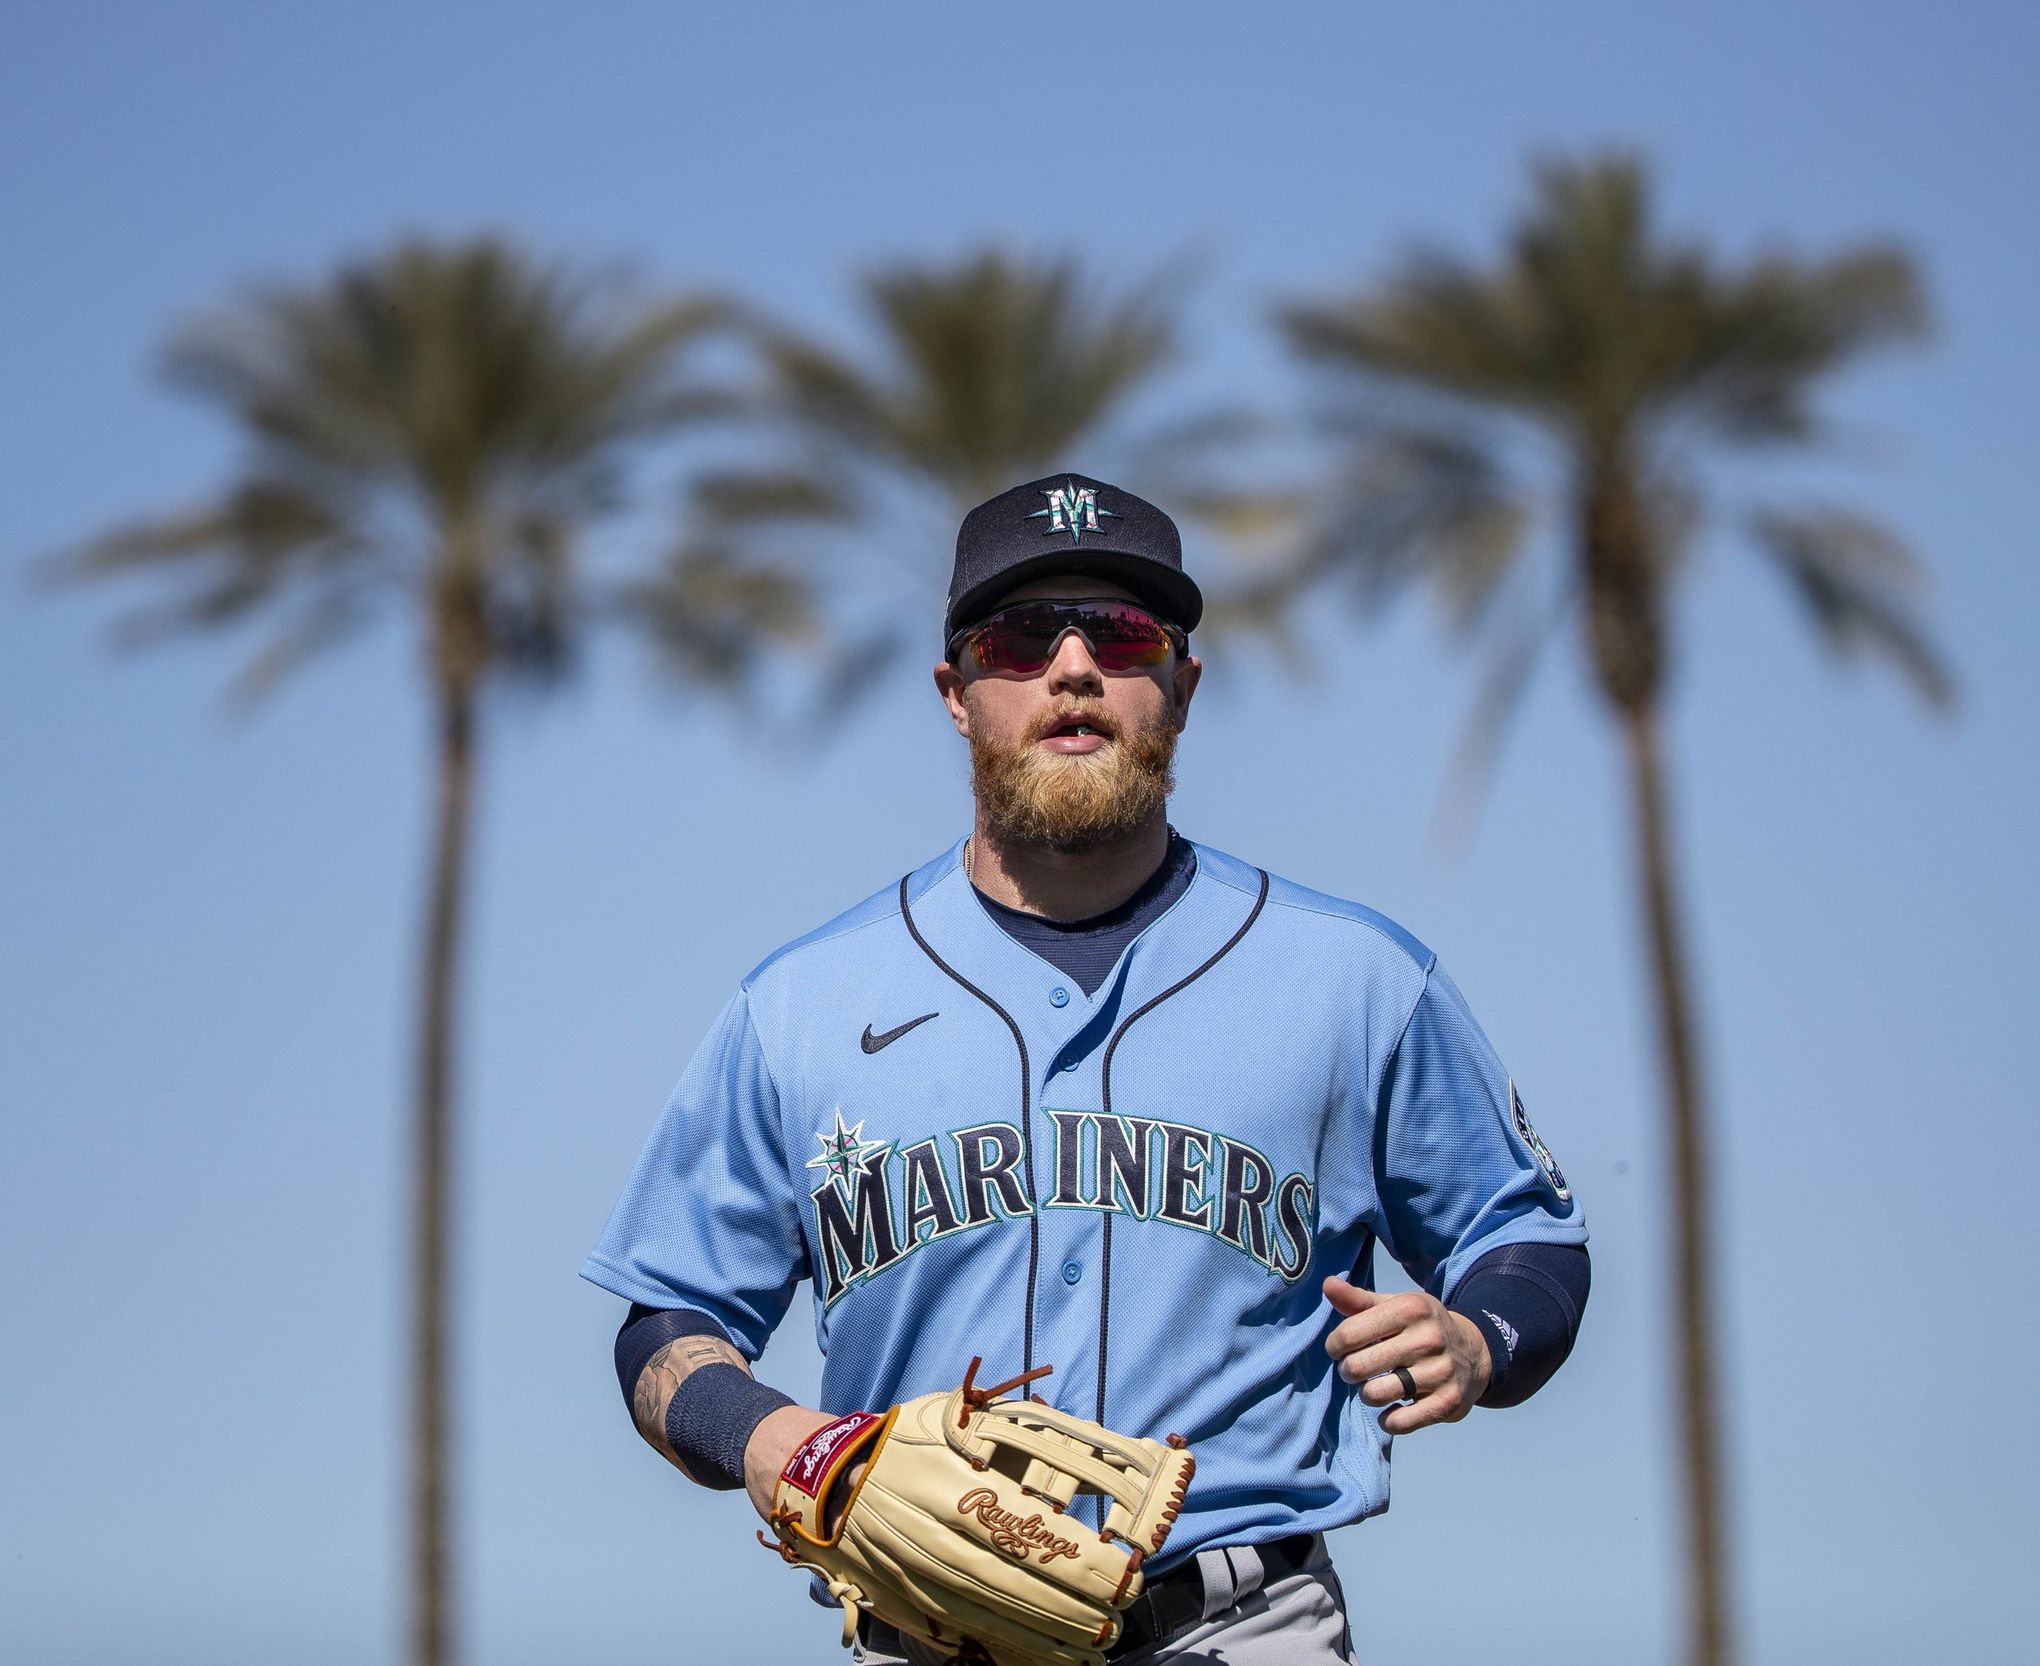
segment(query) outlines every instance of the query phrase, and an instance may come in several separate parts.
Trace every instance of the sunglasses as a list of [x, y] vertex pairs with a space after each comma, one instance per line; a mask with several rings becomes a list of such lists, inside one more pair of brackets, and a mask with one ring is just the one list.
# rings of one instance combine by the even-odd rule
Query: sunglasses
[[955, 634], [945, 653], [950, 662], [980, 672], [1027, 677], [1039, 674], [1049, 664], [1064, 633], [1073, 629], [1081, 636], [1100, 670], [1108, 674], [1131, 674], [1164, 664], [1171, 653], [1187, 651], [1187, 634], [1134, 604], [1113, 599], [1073, 601], [1041, 600], [1012, 605]]

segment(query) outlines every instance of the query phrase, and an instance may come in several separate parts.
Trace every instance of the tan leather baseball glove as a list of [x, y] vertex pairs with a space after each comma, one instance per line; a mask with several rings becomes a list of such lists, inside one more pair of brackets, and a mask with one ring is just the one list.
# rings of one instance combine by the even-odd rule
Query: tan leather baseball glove
[[[1141, 1594], [1143, 1560], [1161, 1550], [1179, 1513], [1195, 1464], [1179, 1436], [1161, 1442], [1122, 1434], [1009, 1392], [1050, 1373], [1046, 1366], [990, 1388], [977, 1387], [975, 1358], [958, 1389], [910, 1400], [883, 1414], [853, 1412], [817, 1430], [792, 1456], [777, 1483], [770, 1522], [784, 1560], [815, 1572], [843, 1605], [846, 1647], [862, 1611], [948, 1652], [951, 1660], [1013, 1666], [1102, 1666], [1104, 1652], [1120, 1635], [1122, 1611]], [[867, 1462], [831, 1533], [832, 1494], [861, 1458]], [[1101, 1532], [1093, 1504], [1072, 1502], [1092, 1493], [1109, 1499]]]

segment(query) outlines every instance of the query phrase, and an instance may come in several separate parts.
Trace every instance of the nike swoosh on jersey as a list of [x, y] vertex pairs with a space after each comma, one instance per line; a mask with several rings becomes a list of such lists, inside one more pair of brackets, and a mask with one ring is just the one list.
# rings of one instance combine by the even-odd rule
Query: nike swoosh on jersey
[[910, 1020], [881, 1034], [875, 1035], [868, 1023], [865, 1027], [860, 1040], [862, 1052], [873, 1055], [920, 1025], [938, 1016], [939, 1012], [931, 1012]]

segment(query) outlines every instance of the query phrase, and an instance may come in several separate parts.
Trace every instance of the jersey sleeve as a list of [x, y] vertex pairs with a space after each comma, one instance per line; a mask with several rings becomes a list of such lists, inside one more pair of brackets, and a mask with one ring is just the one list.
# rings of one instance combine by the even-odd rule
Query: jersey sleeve
[[1374, 1227], [1384, 1247], [1425, 1290], [1445, 1300], [1474, 1259], [1506, 1244], [1528, 1242], [1583, 1244], [1587, 1236], [1583, 1215], [1559, 1166], [1530, 1122], [1513, 1081], [1452, 980], [1434, 963], [1381, 1079], [1374, 1133], [1375, 1186], [1380, 1205]]
[[748, 996], [740, 990], [723, 1011], [676, 1086], [582, 1272], [583, 1277], [629, 1300], [660, 1308], [692, 1307], [719, 1321], [746, 1356], [755, 1359], [785, 1312], [806, 1266], [805, 1248], [783, 1146], [778, 1094], [750, 1014]]

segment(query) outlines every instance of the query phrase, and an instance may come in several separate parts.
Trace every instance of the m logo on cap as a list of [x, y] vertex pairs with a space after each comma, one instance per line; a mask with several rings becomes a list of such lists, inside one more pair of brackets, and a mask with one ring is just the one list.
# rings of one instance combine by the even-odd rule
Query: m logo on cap
[[1096, 487], [1079, 488], [1067, 481], [1064, 486], [1043, 491], [1049, 502], [1047, 509], [1032, 512], [1027, 518], [1048, 518], [1049, 524], [1044, 530], [1044, 536], [1067, 531], [1074, 542], [1078, 541], [1084, 531], [1100, 531], [1099, 516], [1117, 518], [1116, 512], [1098, 508]]

